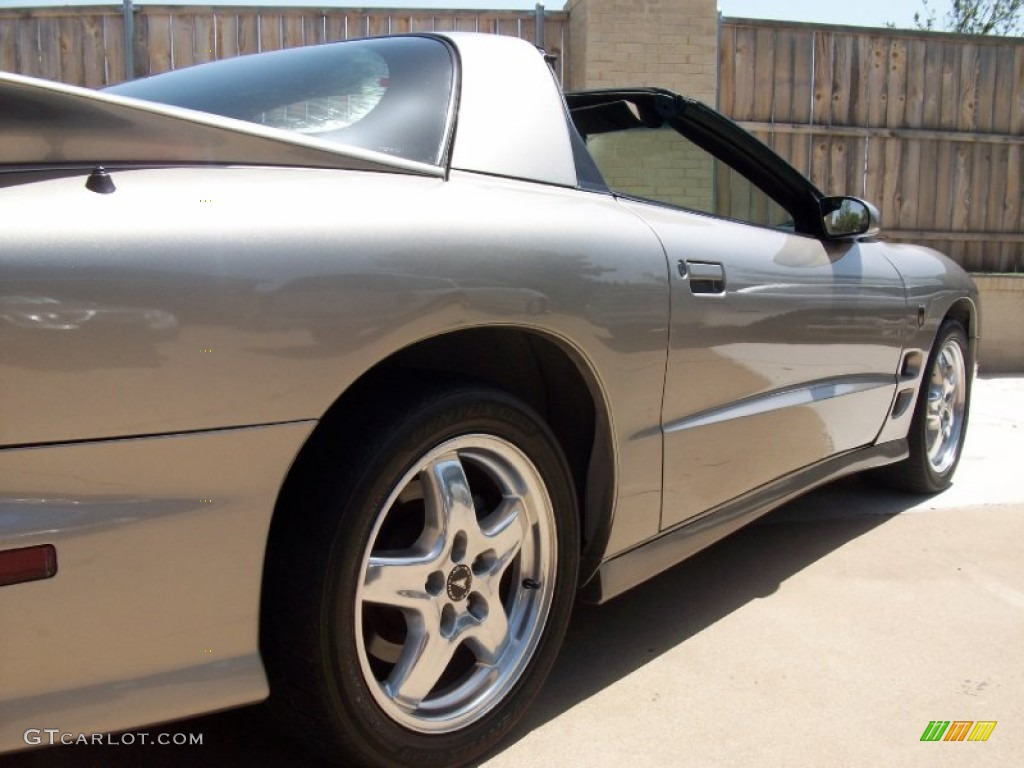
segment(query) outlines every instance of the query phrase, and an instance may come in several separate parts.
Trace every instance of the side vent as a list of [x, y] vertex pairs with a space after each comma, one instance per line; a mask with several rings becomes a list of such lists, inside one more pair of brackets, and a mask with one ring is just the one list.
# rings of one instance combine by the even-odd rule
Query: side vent
[[892, 410], [892, 418], [899, 418], [906, 412], [913, 400], [914, 389], [910, 388], [901, 390], [897, 395]]
[[914, 350], [905, 353], [903, 359], [900, 369], [899, 377], [900, 381], [916, 380], [920, 374], [924, 361], [924, 353], [919, 350]]

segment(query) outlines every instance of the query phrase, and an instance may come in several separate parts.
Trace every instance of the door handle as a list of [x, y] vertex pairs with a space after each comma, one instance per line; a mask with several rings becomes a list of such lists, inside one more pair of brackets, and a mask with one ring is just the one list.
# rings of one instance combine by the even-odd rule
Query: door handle
[[725, 277], [723, 264], [711, 262], [685, 261], [680, 260], [679, 269], [681, 277], [688, 279], [690, 290], [692, 294], [723, 294], [725, 290]]

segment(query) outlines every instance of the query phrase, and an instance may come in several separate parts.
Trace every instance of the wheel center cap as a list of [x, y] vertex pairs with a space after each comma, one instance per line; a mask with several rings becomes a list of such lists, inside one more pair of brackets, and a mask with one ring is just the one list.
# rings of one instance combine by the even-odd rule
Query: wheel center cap
[[459, 564], [450, 573], [447, 579], [446, 589], [448, 597], [455, 602], [463, 601], [470, 593], [473, 579], [471, 570], [466, 564]]

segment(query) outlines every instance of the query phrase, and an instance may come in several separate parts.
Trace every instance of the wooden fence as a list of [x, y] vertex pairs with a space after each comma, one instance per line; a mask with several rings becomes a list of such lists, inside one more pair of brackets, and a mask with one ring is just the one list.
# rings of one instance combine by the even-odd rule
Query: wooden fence
[[928, 34], [889, 30], [839, 28], [746, 20], [725, 20], [721, 26], [719, 107], [781, 153], [827, 193], [860, 195], [879, 205], [884, 232], [890, 239], [923, 242], [949, 254], [971, 271], [1024, 273], [1024, 210], [1022, 206], [1024, 167], [1024, 40]]
[[[151, 6], [137, 6], [132, 15], [132, 75], [139, 77], [199, 63], [245, 54], [347, 39], [404, 32], [475, 31], [515, 36], [535, 42], [535, 17], [532, 11], [415, 11], [326, 8]], [[0, 10], [0, 69], [90, 87], [101, 87], [126, 80], [124, 20], [121, 7], [99, 6]], [[564, 75], [568, 31], [567, 14], [559, 12], [545, 13], [544, 45], [557, 58], [556, 73]]]

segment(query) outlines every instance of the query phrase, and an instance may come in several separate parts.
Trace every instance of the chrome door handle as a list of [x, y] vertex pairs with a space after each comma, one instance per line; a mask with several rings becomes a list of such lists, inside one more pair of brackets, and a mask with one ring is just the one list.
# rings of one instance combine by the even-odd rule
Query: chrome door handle
[[679, 269], [681, 277], [688, 279], [690, 290], [692, 294], [723, 294], [725, 290], [725, 278], [724, 269], [722, 264], [712, 262], [688, 261], [681, 261], [679, 263]]

